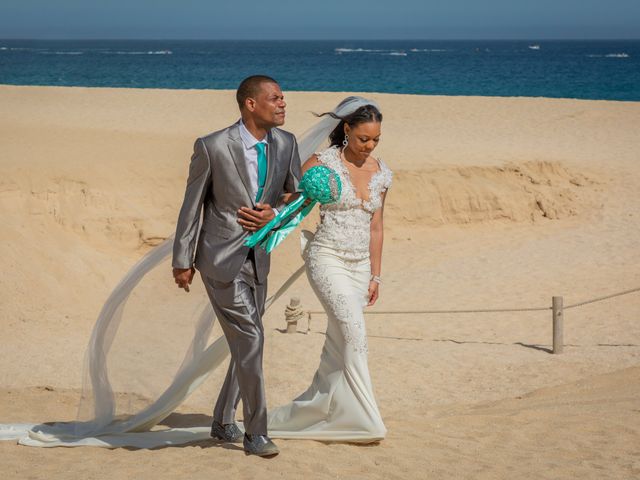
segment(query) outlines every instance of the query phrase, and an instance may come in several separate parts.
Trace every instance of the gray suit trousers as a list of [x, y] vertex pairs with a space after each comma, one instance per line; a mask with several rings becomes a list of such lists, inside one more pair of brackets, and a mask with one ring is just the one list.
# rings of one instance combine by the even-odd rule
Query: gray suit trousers
[[236, 278], [229, 282], [220, 282], [201, 274], [206, 289], [212, 305], [220, 323], [230, 348], [231, 359], [225, 380], [216, 403], [213, 414], [214, 419], [224, 424], [234, 423], [237, 405], [242, 397], [245, 432], [257, 435], [267, 435], [267, 409], [262, 369], [264, 337], [264, 331], [262, 320], [267, 288], [266, 278], [263, 283], [258, 283], [252, 250]]

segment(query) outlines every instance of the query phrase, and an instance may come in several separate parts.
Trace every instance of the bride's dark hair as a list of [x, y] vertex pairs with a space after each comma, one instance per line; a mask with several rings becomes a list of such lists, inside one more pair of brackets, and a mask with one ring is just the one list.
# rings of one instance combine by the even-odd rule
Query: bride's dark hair
[[[350, 114], [342, 117], [337, 115], [332, 112], [327, 112], [320, 114], [313, 114], [319, 117], [327, 115], [340, 120], [340, 122], [336, 127], [329, 135], [330, 145], [333, 146], [341, 146], [345, 138], [344, 125], [347, 124], [352, 128], [362, 123], [375, 122], [382, 122], [382, 114], [375, 106], [368, 104], [360, 107]], [[353, 97], [349, 97], [346, 101]]]

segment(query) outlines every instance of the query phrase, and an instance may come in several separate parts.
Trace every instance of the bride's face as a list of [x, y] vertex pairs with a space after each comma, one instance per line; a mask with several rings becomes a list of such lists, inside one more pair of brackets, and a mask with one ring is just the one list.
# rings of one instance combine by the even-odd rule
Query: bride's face
[[346, 147], [354, 157], [364, 161], [373, 151], [379, 143], [381, 132], [381, 122], [370, 121], [372, 122], [361, 123], [351, 127], [345, 124], [345, 132], [348, 136], [348, 144]]

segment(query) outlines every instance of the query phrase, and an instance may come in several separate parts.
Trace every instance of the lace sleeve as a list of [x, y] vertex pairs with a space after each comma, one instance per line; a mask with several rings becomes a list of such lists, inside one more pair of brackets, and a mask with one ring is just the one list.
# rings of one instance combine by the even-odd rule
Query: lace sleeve
[[392, 183], [393, 173], [386, 164], [381, 160], [379, 160], [381, 167], [382, 185], [385, 190], [389, 189]]
[[315, 152], [318, 162], [324, 165], [330, 166], [332, 164], [333, 154], [333, 149], [329, 148], [318, 152]]

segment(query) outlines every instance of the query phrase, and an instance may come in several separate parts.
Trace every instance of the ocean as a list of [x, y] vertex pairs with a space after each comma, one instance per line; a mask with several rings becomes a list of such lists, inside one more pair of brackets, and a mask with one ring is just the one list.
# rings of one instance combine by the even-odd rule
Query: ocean
[[269, 74], [279, 81], [284, 91], [348, 91], [438, 95], [519, 96], [640, 101], [640, 40], [620, 41], [483, 41], [479, 40], [451, 41], [422, 40], [378, 41], [362, 40], [336, 41], [208, 41], [80, 40], [76, 41], [50, 40], [0, 40], [0, 84], [183, 89], [235, 89], [242, 78], [255, 73]]

